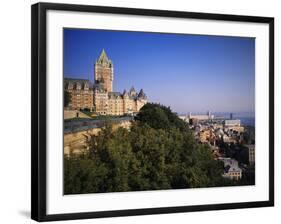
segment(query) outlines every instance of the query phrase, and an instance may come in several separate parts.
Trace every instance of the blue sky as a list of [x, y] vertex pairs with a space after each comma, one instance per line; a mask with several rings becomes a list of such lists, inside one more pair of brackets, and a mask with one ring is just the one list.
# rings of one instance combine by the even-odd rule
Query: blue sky
[[94, 64], [104, 47], [114, 66], [114, 78], [113, 87], [114, 91], [122, 91], [133, 86], [139, 91], [142, 87], [151, 102], [157, 102], [171, 107], [173, 111], [180, 113], [195, 112], [205, 112], [209, 110], [216, 112], [254, 112], [255, 108], [255, 38], [250, 38], [173, 34], [97, 30], [77, 29], [64, 29], [64, 77], [83, 78], [94, 80]]

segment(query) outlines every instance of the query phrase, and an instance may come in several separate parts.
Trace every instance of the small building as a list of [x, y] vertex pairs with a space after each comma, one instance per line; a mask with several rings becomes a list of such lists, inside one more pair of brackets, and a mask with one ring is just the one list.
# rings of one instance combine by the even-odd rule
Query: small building
[[179, 118], [188, 123], [190, 122], [189, 119], [189, 117], [185, 115], [180, 115], [182, 116], [178, 116]]
[[229, 126], [224, 129], [228, 130], [235, 131], [238, 133], [242, 133], [245, 132], [245, 128], [244, 127], [239, 125], [240, 126]]
[[190, 124], [194, 126], [198, 125], [199, 124], [199, 120], [196, 118], [192, 118], [190, 119], [189, 120], [189, 124]]
[[206, 120], [210, 120], [214, 119], [214, 115], [213, 115], [209, 112], [205, 115], [203, 114], [193, 115], [190, 113], [188, 117], [190, 119], [197, 119], [201, 121], [202, 119], [202, 121]]
[[224, 121], [224, 125], [225, 127], [236, 126], [240, 126], [241, 125], [241, 121], [238, 119], [234, 119], [236, 120], [226, 120]]
[[242, 177], [242, 169], [239, 167], [238, 162], [237, 160], [229, 158], [220, 157], [219, 160], [224, 162], [224, 167], [225, 171], [224, 172], [223, 177], [228, 178], [232, 180], [240, 180]]
[[199, 141], [202, 143], [209, 143], [211, 145], [215, 145], [215, 135], [211, 129], [206, 129], [199, 132]]

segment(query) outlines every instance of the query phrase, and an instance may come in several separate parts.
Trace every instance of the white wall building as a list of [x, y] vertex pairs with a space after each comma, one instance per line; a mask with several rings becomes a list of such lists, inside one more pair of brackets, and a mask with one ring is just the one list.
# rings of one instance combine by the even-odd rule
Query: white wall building
[[240, 126], [241, 125], [241, 121], [238, 119], [234, 119], [236, 120], [226, 120], [225, 119], [224, 124], [226, 127], [235, 126]]
[[228, 179], [234, 180], [238, 180], [242, 178], [242, 170], [243, 169], [239, 168], [238, 161], [234, 159], [228, 158], [226, 158], [220, 157], [219, 160], [224, 162], [225, 171], [223, 175], [223, 177], [230, 178]]

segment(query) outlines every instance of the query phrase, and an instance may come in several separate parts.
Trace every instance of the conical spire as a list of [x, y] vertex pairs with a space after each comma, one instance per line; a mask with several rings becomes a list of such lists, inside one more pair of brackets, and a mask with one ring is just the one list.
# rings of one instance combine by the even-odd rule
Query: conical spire
[[104, 49], [103, 49], [101, 53], [99, 59], [98, 57], [97, 63], [106, 64], [111, 64], [111, 60], [109, 60], [109, 59]]
[[143, 89], [141, 89], [138, 95], [138, 98], [142, 98], [145, 99], [146, 98], [146, 94], [144, 93]]
[[100, 61], [104, 60], [105, 61], [109, 60], [108, 59], [107, 55], [104, 49], [103, 49], [98, 60]]
[[135, 92], [134, 86], [132, 86], [129, 92], [131, 92], [129, 93]]

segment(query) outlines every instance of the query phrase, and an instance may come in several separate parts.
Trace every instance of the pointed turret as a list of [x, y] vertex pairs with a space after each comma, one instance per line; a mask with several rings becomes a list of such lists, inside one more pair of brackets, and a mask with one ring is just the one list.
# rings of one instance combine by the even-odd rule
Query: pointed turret
[[133, 86], [132, 86], [129, 92], [130, 95], [134, 97], [138, 94], [137, 93], [134, 88]]
[[138, 95], [138, 98], [146, 99], [147, 98], [145, 93], [144, 93], [143, 89], [141, 89]]
[[100, 55], [95, 64], [94, 78], [96, 83], [103, 83], [106, 91], [109, 92], [113, 91], [113, 66], [112, 62], [108, 57], [104, 49], [103, 49]]
[[129, 91], [130, 94], [135, 93], [136, 93], [134, 86], [132, 86]]
[[128, 92], [124, 89], [122, 96], [125, 98], [128, 98], [129, 96]]
[[97, 63], [104, 64], [105, 63], [109, 63], [110, 60], [109, 59], [104, 49], [103, 49], [101, 53], [99, 59], [98, 57]]
[[103, 49], [97, 61], [96, 60], [96, 64], [97, 64], [108, 67], [112, 67], [112, 62], [108, 57], [104, 49]]

